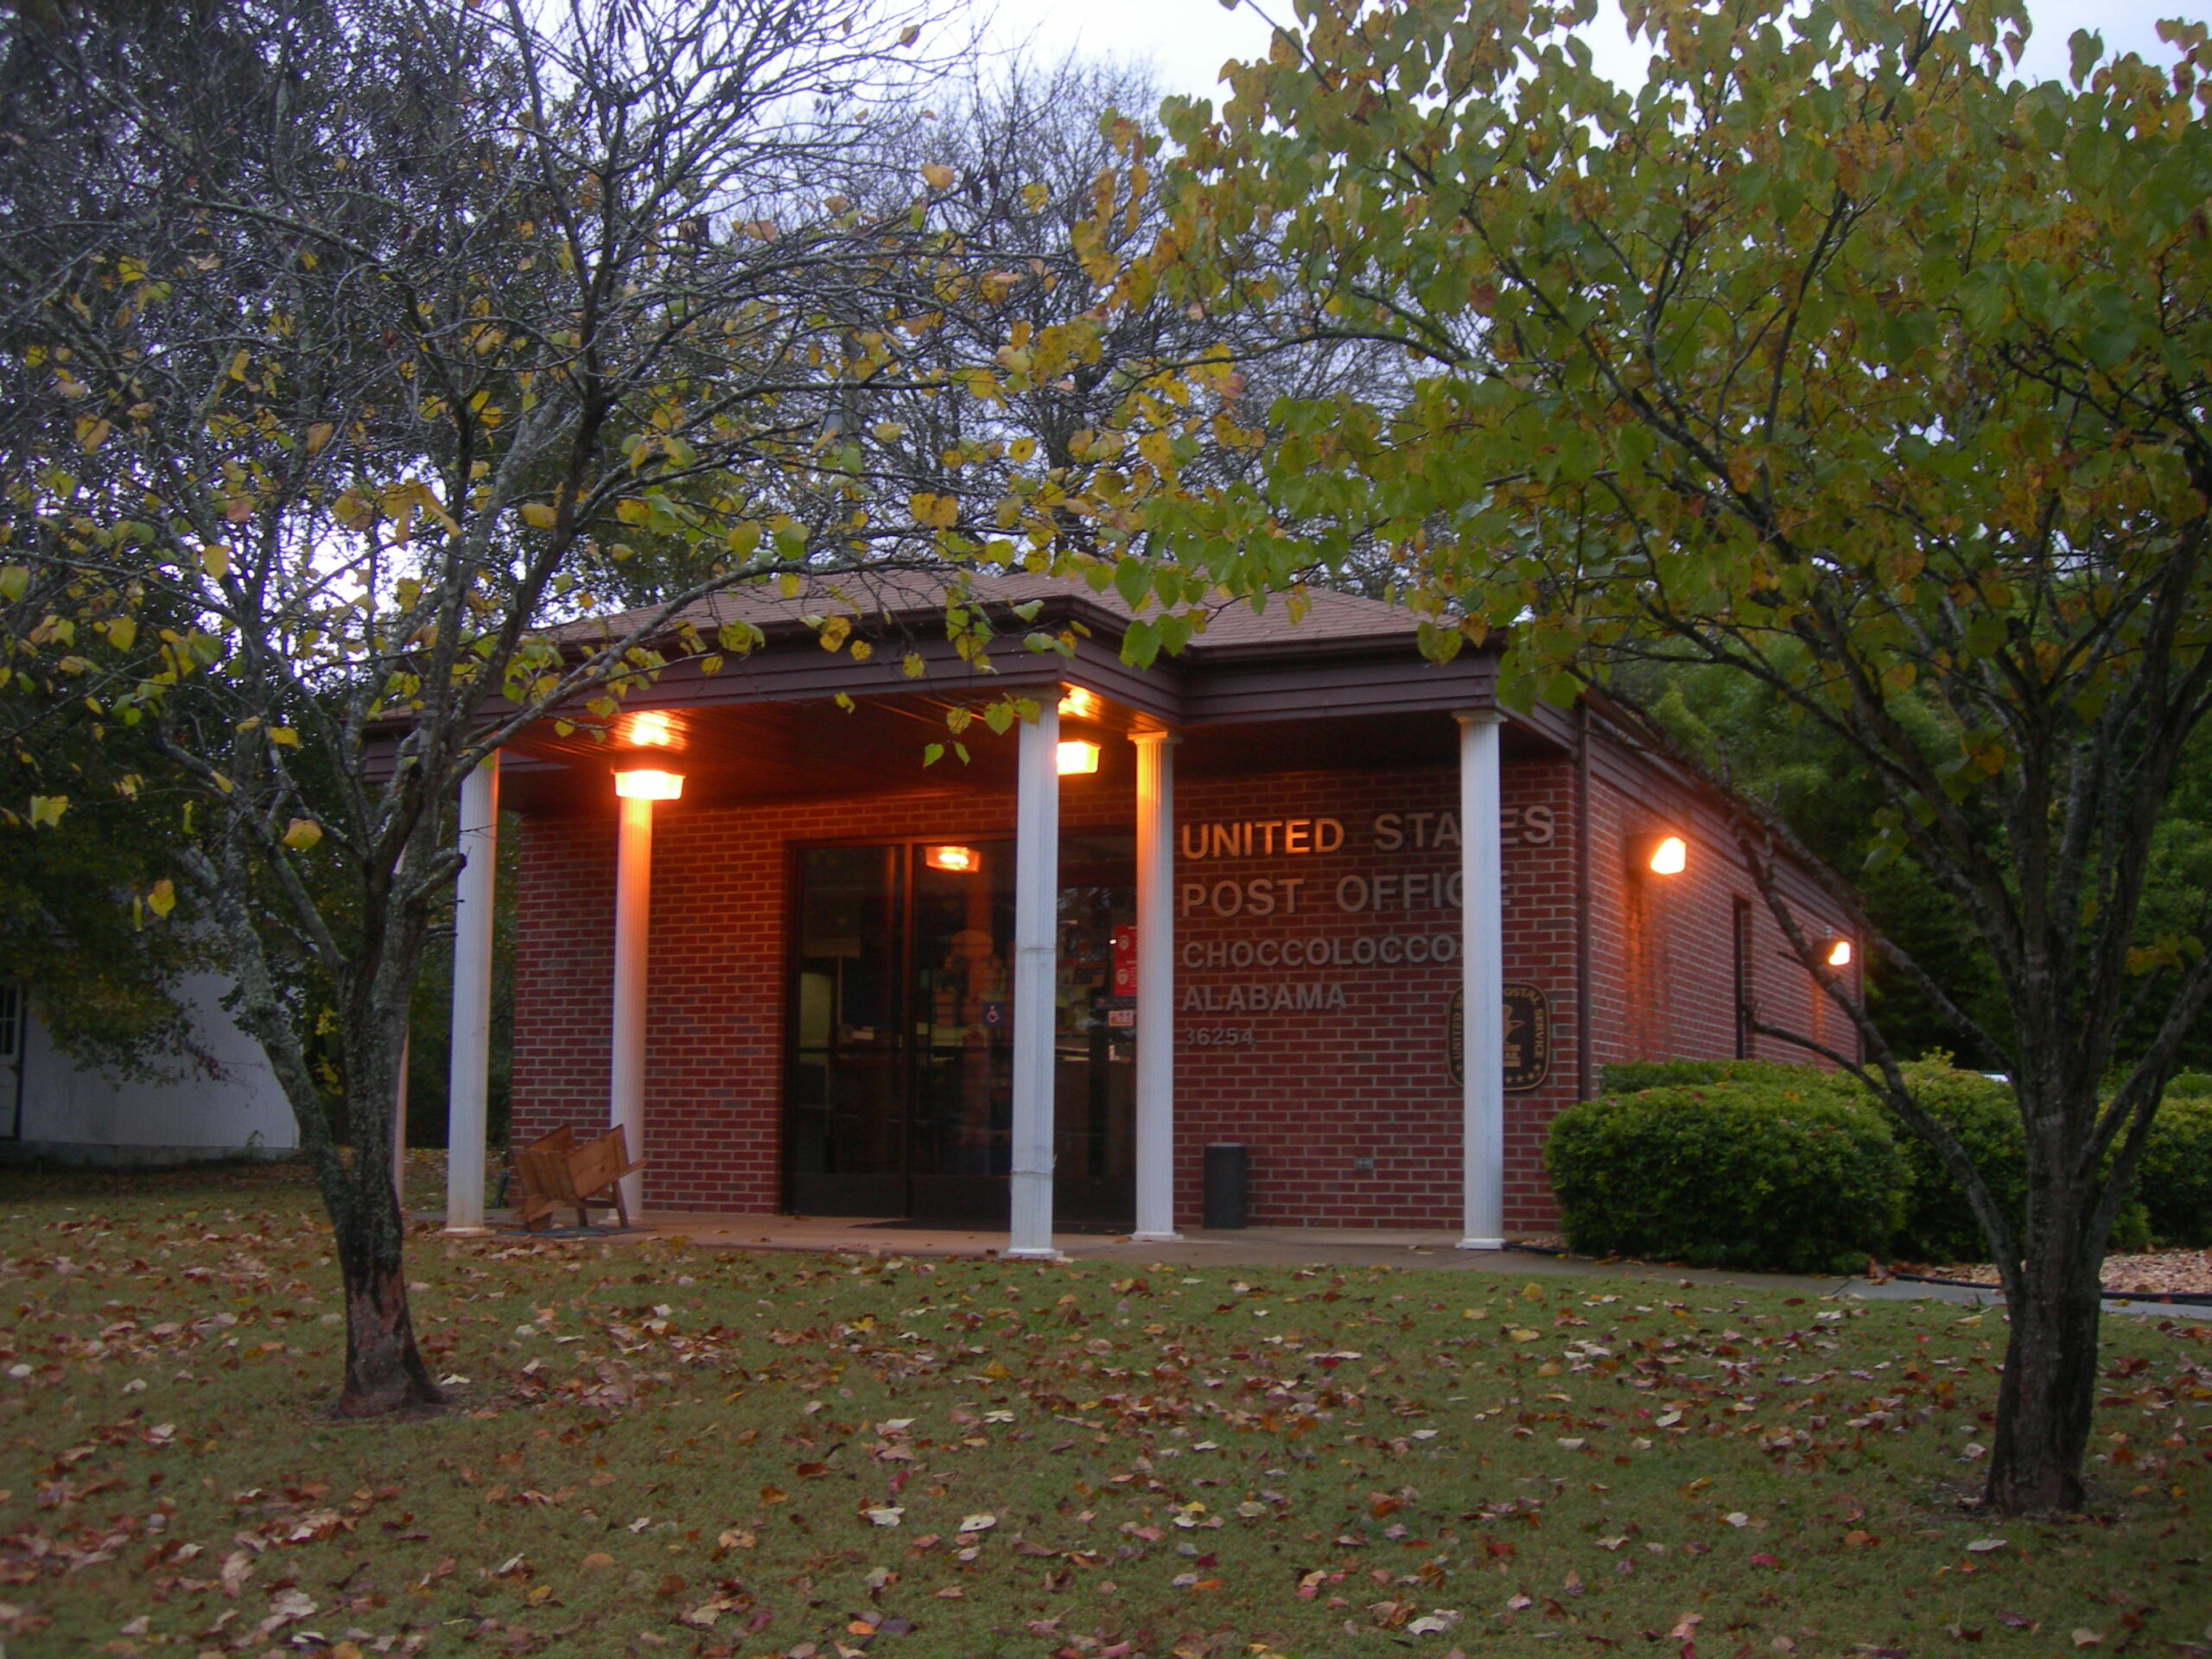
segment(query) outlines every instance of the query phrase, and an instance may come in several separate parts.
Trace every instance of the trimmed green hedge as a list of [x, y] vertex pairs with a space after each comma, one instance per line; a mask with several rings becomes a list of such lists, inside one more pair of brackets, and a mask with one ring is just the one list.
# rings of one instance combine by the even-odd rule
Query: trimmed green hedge
[[[2027, 1183], [2024, 1133], [2010, 1084], [1951, 1066], [1945, 1057], [1933, 1055], [1904, 1067], [1907, 1081], [1926, 1109], [1961, 1141], [1999, 1203], [2018, 1224], [2024, 1218]], [[1910, 1170], [1902, 1225], [1890, 1249], [1897, 1260], [1940, 1264], [1986, 1260], [1990, 1253], [1961, 1186], [1944, 1168], [1933, 1148], [1901, 1123], [1896, 1130]]]
[[[1988, 1250], [1961, 1191], [1926, 1143], [1888, 1116], [1853, 1079], [1816, 1068], [1769, 1062], [1662, 1060], [1608, 1065], [1603, 1097], [1572, 1108], [1555, 1121], [1546, 1154], [1571, 1244], [1579, 1250], [1802, 1272], [1859, 1265], [1864, 1255], [1932, 1264], [1985, 1259]], [[2176, 1077], [2155, 1126], [2136, 1185], [2113, 1227], [2113, 1248], [2212, 1244], [2212, 1074]], [[1921, 1103], [1959, 1137], [2016, 1221], [2024, 1216], [2026, 1182], [2023, 1135], [2010, 1085], [1930, 1055], [1904, 1069]]]
[[1857, 1271], [1882, 1249], [1896, 1228], [1906, 1172], [1889, 1127], [1870, 1102], [1794, 1074], [1787, 1085], [1768, 1077], [1650, 1088], [1579, 1103], [1554, 1119], [1545, 1157], [1571, 1246], [1580, 1252], [1682, 1261], [1703, 1267], [1749, 1267], [1809, 1273]]
[[2149, 1230], [2162, 1244], [2188, 1248], [2212, 1248], [2212, 1087], [2177, 1098], [2171, 1084], [2152, 1128], [2139, 1173], [2138, 1190], [2147, 1214]]
[[1751, 1060], [1701, 1060], [1670, 1059], [1615, 1063], [1603, 1067], [1601, 1093], [1606, 1096], [1631, 1094], [1655, 1088], [1695, 1087], [1726, 1082], [1760, 1084], [1787, 1091], [1828, 1093], [1856, 1101], [1863, 1096], [1859, 1086], [1848, 1076], [1804, 1065]]

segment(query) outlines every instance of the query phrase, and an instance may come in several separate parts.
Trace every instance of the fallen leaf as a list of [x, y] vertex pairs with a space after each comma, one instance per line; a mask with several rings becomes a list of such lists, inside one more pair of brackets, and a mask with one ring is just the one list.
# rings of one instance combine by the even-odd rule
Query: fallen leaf
[[1991, 1552], [2005, 1548], [2009, 1541], [2000, 1538], [1974, 1540], [1965, 1546], [1968, 1552], [1980, 1554]]
[[1682, 1614], [1668, 1633], [1670, 1638], [1683, 1641], [1694, 1640], [1697, 1628], [1703, 1621], [1701, 1614], [1692, 1611]]
[[958, 1528], [958, 1531], [963, 1534], [977, 1533], [994, 1528], [997, 1523], [997, 1517], [990, 1513], [970, 1514], [964, 1518]]
[[2102, 1644], [2103, 1637], [2100, 1632], [2088, 1628], [2075, 1628], [2071, 1634], [2071, 1643], [2076, 1648], [2083, 1648]]
[[606, 1553], [594, 1551], [586, 1555], [580, 1563], [583, 1568], [594, 1570], [613, 1567], [615, 1564], [614, 1558]]
[[297, 1589], [287, 1589], [274, 1595], [270, 1601], [271, 1617], [280, 1623], [297, 1622], [311, 1616], [317, 1611], [317, 1603]]

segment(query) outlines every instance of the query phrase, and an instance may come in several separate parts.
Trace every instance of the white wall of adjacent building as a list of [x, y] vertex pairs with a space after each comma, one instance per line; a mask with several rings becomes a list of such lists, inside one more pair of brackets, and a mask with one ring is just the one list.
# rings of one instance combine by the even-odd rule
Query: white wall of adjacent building
[[0, 1155], [98, 1163], [161, 1163], [242, 1154], [274, 1154], [295, 1148], [298, 1135], [290, 1109], [258, 1045], [238, 1028], [220, 1004], [228, 984], [219, 976], [198, 975], [183, 981], [178, 993], [194, 1023], [200, 1060], [165, 1059], [161, 1078], [124, 1077], [83, 1065], [56, 1046], [35, 1009], [26, 1008], [13, 985], [0, 990], [0, 1024], [13, 1027], [0, 1040]]

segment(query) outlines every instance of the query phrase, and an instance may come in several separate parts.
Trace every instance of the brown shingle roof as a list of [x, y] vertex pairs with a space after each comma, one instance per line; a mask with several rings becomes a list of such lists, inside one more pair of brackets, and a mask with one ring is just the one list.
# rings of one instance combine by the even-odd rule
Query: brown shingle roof
[[[766, 632], [800, 627], [803, 615], [849, 614], [862, 624], [876, 620], [915, 622], [943, 610], [944, 576], [934, 571], [892, 569], [811, 578], [791, 598], [766, 582], [717, 595], [688, 609], [682, 619], [705, 631], [733, 620], [749, 623]], [[1259, 612], [1249, 601], [1224, 600], [1208, 609], [1205, 627], [1184, 650], [1186, 658], [1243, 647], [1319, 645], [1358, 641], [1411, 646], [1417, 621], [1401, 605], [1327, 589], [1306, 589], [1305, 612], [1294, 625], [1285, 595], [1273, 595]], [[1047, 607], [1039, 618], [1070, 615], [1117, 633], [1138, 615], [1110, 586], [1101, 593], [1082, 579], [1022, 573], [1004, 575], [975, 573], [968, 578], [971, 593], [995, 613], [1039, 599]], [[572, 639], [620, 635], [647, 614], [638, 610], [575, 623], [560, 632]]]

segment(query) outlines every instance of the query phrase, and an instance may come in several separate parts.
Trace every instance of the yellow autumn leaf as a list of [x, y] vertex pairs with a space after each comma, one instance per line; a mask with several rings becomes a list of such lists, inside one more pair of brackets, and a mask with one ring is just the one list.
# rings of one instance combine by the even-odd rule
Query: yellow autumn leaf
[[283, 845], [294, 850], [303, 851], [310, 849], [322, 839], [323, 832], [320, 824], [310, 819], [295, 818], [290, 820], [287, 829], [281, 839]]
[[948, 190], [954, 183], [957, 176], [953, 168], [941, 163], [925, 163], [921, 169], [925, 181], [933, 190]]
[[75, 435], [80, 448], [88, 454], [97, 450], [105, 442], [111, 431], [111, 423], [106, 419], [87, 416], [79, 418], [75, 424]]
[[203, 549], [201, 561], [206, 575], [219, 580], [227, 575], [230, 566], [230, 552], [226, 546], [214, 543]]
[[297, 748], [301, 747], [301, 739], [296, 730], [289, 727], [270, 727], [268, 734], [270, 741], [279, 746]]
[[309, 455], [319, 454], [327, 445], [334, 435], [334, 428], [333, 423], [322, 422], [310, 425], [306, 438], [306, 446]]
[[524, 522], [531, 528], [541, 531], [553, 529], [557, 520], [557, 511], [553, 505], [543, 503], [526, 503], [519, 510]]
[[29, 802], [29, 818], [32, 827], [58, 827], [69, 804], [69, 798], [66, 796], [49, 797], [32, 795]]
[[164, 878], [156, 882], [146, 898], [146, 906], [158, 918], [165, 918], [174, 910], [176, 900], [174, 885], [171, 880]]
[[134, 643], [137, 631], [136, 620], [127, 615], [112, 619], [106, 626], [106, 633], [111, 644], [118, 650], [128, 651]]
[[952, 497], [923, 492], [911, 495], [909, 503], [910, 510], [917, 523], [931, 528], [949, 529], [957, 521], [958, 501]]

